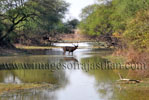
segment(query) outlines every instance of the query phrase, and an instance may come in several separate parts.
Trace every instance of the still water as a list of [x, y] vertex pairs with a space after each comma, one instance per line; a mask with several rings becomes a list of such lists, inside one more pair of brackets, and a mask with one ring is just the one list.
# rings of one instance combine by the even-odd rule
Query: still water
[[[47, 88], [33, 89], [21, 91], [8, 92], [1, 95], [0, 100], [147, 100], [149, 99], [148, 94], [148, 92], [140, 90], [128, 90], [123, 87], [115, 82], [119, 79], [118, 72], [119, 71], [112, 70], [103, 70], [91, 69], [87, 71], [85, 69], [81, 69], [81, 64], [79, 69], [68, 68], [62, 69], [53, 70], [37, 69], [33, 70], [29, 69], [15, 70], [1, 70], [0, 73], [0, 83], [11, 84], [33, 83], [45, 84], [52, 84], [58, 86], [55, 88]], [[56, 63], [54, 64], [63, 63], [67, 64], [72, 63], [95, 63], [108, 61], [109, 60], [103, 58], [103, 56], [109, 55], [112, 53], [111, 50], [99, 49], [83, 48], [77, 49], [74, 53], [74, 55], [68, 55], [70, 54], [63, 55], [62, 49], [56, 48], [57, 49], [46, 50], [44, 55], [37, 55], [6, 57], [0, 57], [0, 62], [21, 63], [40, 63], [38, 62], [47, 63]], [[78, 45], [89, 47], [91, 43], [82, 43]], [[126, 70], [124, 71], [120, 71], [125, 76], [130, 72]], [[58, 44], [54, 44], [54, 45], [58, 46], [62, 46], [65, 44], [60, 43]], [[72, 44], [67, 44], [70, 45]]]

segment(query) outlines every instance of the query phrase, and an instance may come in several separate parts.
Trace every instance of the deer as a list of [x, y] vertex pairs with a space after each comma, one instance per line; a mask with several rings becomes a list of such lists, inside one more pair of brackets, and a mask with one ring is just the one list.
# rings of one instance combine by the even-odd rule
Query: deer
[[63, 54], [65, 54], [67, 50], [68, 51], [70, 55], [70, 51], [71, 52], [73, 56], [73, 52], [78, 48], [78, 45], [74, 45], [74, 47], [68, 46], [63, 47], [63, 52], [64, 50]]

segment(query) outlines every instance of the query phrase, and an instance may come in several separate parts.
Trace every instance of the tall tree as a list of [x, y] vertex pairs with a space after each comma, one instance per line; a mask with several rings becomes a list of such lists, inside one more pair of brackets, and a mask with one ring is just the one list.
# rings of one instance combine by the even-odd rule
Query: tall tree
[[26, 26], [32, 26], [29, 24], [34, 23], [35, 28], [40, 28], [43, 30], [48, 31], [48, 32], [52, 30], [55, 24], [59, 22], [63, 17], [65, 12], [66, 12], [68, 4], [65, 2], [61, 0], [1, 0], [0, 3], [0, 21], [1, 19], [0, 28], [0, 45], [6, 45], [11, 44], [11, 39], [10, 39], [16, 32], [18, 28], [23, 30], [27, 28]]

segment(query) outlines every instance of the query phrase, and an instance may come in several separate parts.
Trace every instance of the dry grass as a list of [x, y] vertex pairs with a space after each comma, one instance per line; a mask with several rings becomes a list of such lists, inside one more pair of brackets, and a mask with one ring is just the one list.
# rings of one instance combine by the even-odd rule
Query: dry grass
[[35, 49], [33, 50], [37, 49], [41, 49], [39, 50], [46, 49], [58, 48], [60, 47], [47, 46], [31, 46], [19, 45], [15, 45], [16, 48], [21, 49], [28, 49], [26, 50], [31, 49]]
[[144, 52], [140, 52], [133, 49], [123, 50], [119, 50], [121, 49], [117, 50], [113, 53], [113, 56], [122, 56], [127, 58], [126, 61], [126, 62], [135, 63], [148, 63], [149, 59], [149, 52], [148, 51]]
[[127, 50], [118, 50], [113, 53], [113, 56], [122, 56], [126, 59], [125, 63], [132, 63], [137, 64], [135, 63], [145, 64], [145, 68], [147, 69], [144, 70], [136, 70], [131, 72], [130, 74], [134, 74], [132, 75], [138, 77], [140, 76], [145, 78], [149, 78], [149, 51], [141, 52], [135, 50], [131, 48]]
[[87, 42], [92, 41], [95, 39], [91, 39], [90, 36], [85, 35], [80, 33], [81, 32], [77, 32], [74, 34], [60, 34], [59, 36], [62, 41], [67, 42]]
[[23, 90], [36, 88], [49, 87], [53, 88], [52, 87], [52, 85], [48, 84], [35, 84], [31, 83], [25, 84], [5, 84], [1, 83], [0, 86], [0, 94], [4, 93], [5, 92], [17, 91], [18, 90]]

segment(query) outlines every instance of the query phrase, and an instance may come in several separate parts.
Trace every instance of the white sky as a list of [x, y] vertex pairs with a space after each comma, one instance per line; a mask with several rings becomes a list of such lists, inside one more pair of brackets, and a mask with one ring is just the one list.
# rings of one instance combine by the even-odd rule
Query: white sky
[[88, 5], [94, 4], [95, 2], [95, 0], [64, 0], [69, 3], [70, 3], [69, 10], [66, 16], [66, 19], [71, 19], [75, 18], [79, 19], [79, 15], [80, 15], [82, 9]]

